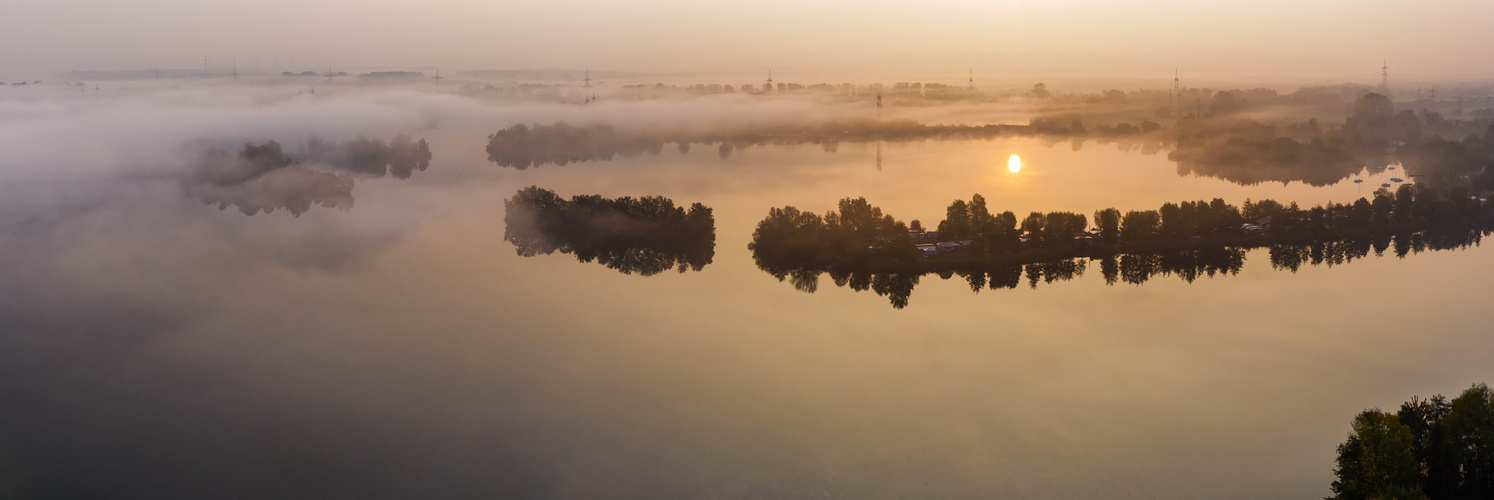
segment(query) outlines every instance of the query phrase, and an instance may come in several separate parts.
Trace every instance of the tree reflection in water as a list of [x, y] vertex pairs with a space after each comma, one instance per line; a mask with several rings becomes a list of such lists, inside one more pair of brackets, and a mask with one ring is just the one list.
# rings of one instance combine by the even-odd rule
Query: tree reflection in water
[[[985, 269], [944, 270], [930, 273], [910, 272], [879, 272], [852, 270], [801, 268], [787, 273], [788, 281], [798, 290], [808, 293], [818, 291], [821, 274], [828, 274], [835, 285], [888, 297], [893, 307], [899, 309], [907, 306], [914, 287], [924, 274], [936, 274], [942, 279], [951, 279], [957, 276], [967, 282], [974, 294], [986, 289], [1017, 289], [1025, 282], [1029, 288], [1081, 278], [1089, 266], [1098, 261], [1101, 275], [1108, 286], [1121, 283], [1141, 285], [1157, 277], [1174, 276], [1190, 283], [1205, 277], [1237, 275], [1244, 266], [1247, 247], [1203, 247], [1172, 251], [1125, 253], [1017, 264], [1000, 265]], [[1377, 234], [1345, 239], [1273, 244], [1266, 247], [1272, 269], [1295, 272], [1304, 265], [1335, 266], [1368, 257], [1372, 251], [1377, 257], [1392, 249], [1397, 257], [1428, 251], [1463, 249], [1478, 245], [1487, 231], [1474, 228], [1441, 228], [1410, 233], [1390, 235]]]
[[684, 274], [687, 270], [701, 271], [714, 257], [715, 234], [712, 210], [699, 203], [692, 204], [688, 210], [675, 206], [670, 199], [660, 196], [605, 198], [599, 195], [581, 195], [565, 200], [552, 191], [532, 186], [520, 190], [510, 199], [505, 200], [505, 240], [513, 243], [518, 255], [529, 257], [557, 252], [575, 255], [579, 262], [596, 262], [625, 274], [654, 275], [673, 268]]

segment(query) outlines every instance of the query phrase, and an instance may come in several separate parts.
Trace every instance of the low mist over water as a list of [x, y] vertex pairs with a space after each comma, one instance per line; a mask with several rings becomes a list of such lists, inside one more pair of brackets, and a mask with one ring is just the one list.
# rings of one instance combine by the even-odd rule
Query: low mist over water
[[1442, 87], [1441, 95], [1350, 81], [1268, 88], [1252, 82], [1083, 88], [1029, 81], [986, 87], [975, 81], [804, 80], [689, 73], [443, 71], [250, 72], [246, 57], [232, 75], [81, 74], [0, 88], [0, 494], [0, 498], [1319, 498], [1332, 495], [1338, 447], [1359, 412], [1494, 379], [1490, 250], [1494, 106], [1487, 83]]

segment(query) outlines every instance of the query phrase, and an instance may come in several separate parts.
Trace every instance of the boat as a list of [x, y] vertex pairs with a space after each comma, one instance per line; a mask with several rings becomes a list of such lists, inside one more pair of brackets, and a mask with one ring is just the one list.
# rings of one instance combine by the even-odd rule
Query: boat
[[1390, 179], [1392, 182], [1398, 182], [1396, 183], [1404, 182], [1403, 179], [1395, 177], [1394, 177]]
[[1397, 168], [1393, 166], [1389, 166], [1388, 169], [1390, 170], [1394, 170]]
[[1363, 179], [1354, 179], [1353, 182], [1357, 184], [1359, 183], [1363, 183], [1364, 182]]
[[1386, 188], [1391, 187], [1391, 184], [1387, 183], [1383, 183], [1382, 182], [1381, 187]]

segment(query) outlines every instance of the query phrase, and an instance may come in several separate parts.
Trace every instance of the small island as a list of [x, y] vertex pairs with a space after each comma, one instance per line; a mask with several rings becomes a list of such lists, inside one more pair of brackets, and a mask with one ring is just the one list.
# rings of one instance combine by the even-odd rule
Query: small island
[[529, 257], [556, 252], [575, 255], [579, 262], [596, 262], [625, 274], [654, 275], [673, 268], [682, 274], [688, 270], [700, 271], [713, 260], [715, 241], [714, 219], [711, 209], [699, 203], [692, 204], [688, 210], [661, 196], [606, 198], [599, 195], [579, 195], [567, 200], [549, 190], [531, 186], [520, 190], [505, 202], [505, 240], [514, 243], [517, 255]]
[[1444, 190], [1404, 184], [1394, 191], [1380, 189], [1373, 199], [1305, 208], [1266, 199], [1234, 206], [1221, 199], [1164, 204], [1159, 209], [1122, 212], [1112, 207], [1094, 212], [1093, 219], [1074, 212], [1034, 212], [1019, 220], [1011, 211], [992, 214], [983, 196], [952, 202], [935, 230], [927, 230], [917, 219], [905, 224], [859, 197], [840, 200], [838, 208], [821, 215], [791, 207], [775, 208], [758, 224], [749, 247], [759, 268], [805, 292], [814, 292], [821, 274], [829, 273], [836, 284], [889, 296], [895, 308], [902, 308], [921, 274], [936, 273], [946, 278], [959, 273], [974, 289], [1018, 286], [1025, 270], [1030, 286], [1072, 279], [1083, 274], [1089, 262], [1097, 260], [1107, 283], [1143, 283], [1156, 274], [1175, 274], [1190, 282], [1200, 276], [1233, 275], [1242, 267], [1246, 249], [1268, 248], [1273, 268], [1295, 271], [1305, 264], [1338, 264], [1391, 249], [1401, 258], [1414, 251], [1453, 249], [1478, 244], [1494, 223], [1494, 205], [1462, 186]]

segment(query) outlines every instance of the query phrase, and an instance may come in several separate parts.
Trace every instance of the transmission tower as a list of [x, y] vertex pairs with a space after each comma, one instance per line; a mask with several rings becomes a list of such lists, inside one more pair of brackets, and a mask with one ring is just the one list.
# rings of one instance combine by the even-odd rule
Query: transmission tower
[[1389, 92], [1388, 87], [1388, 61], [1382, 61], [1382, 82], [1381, 89], [1388, 95]]

